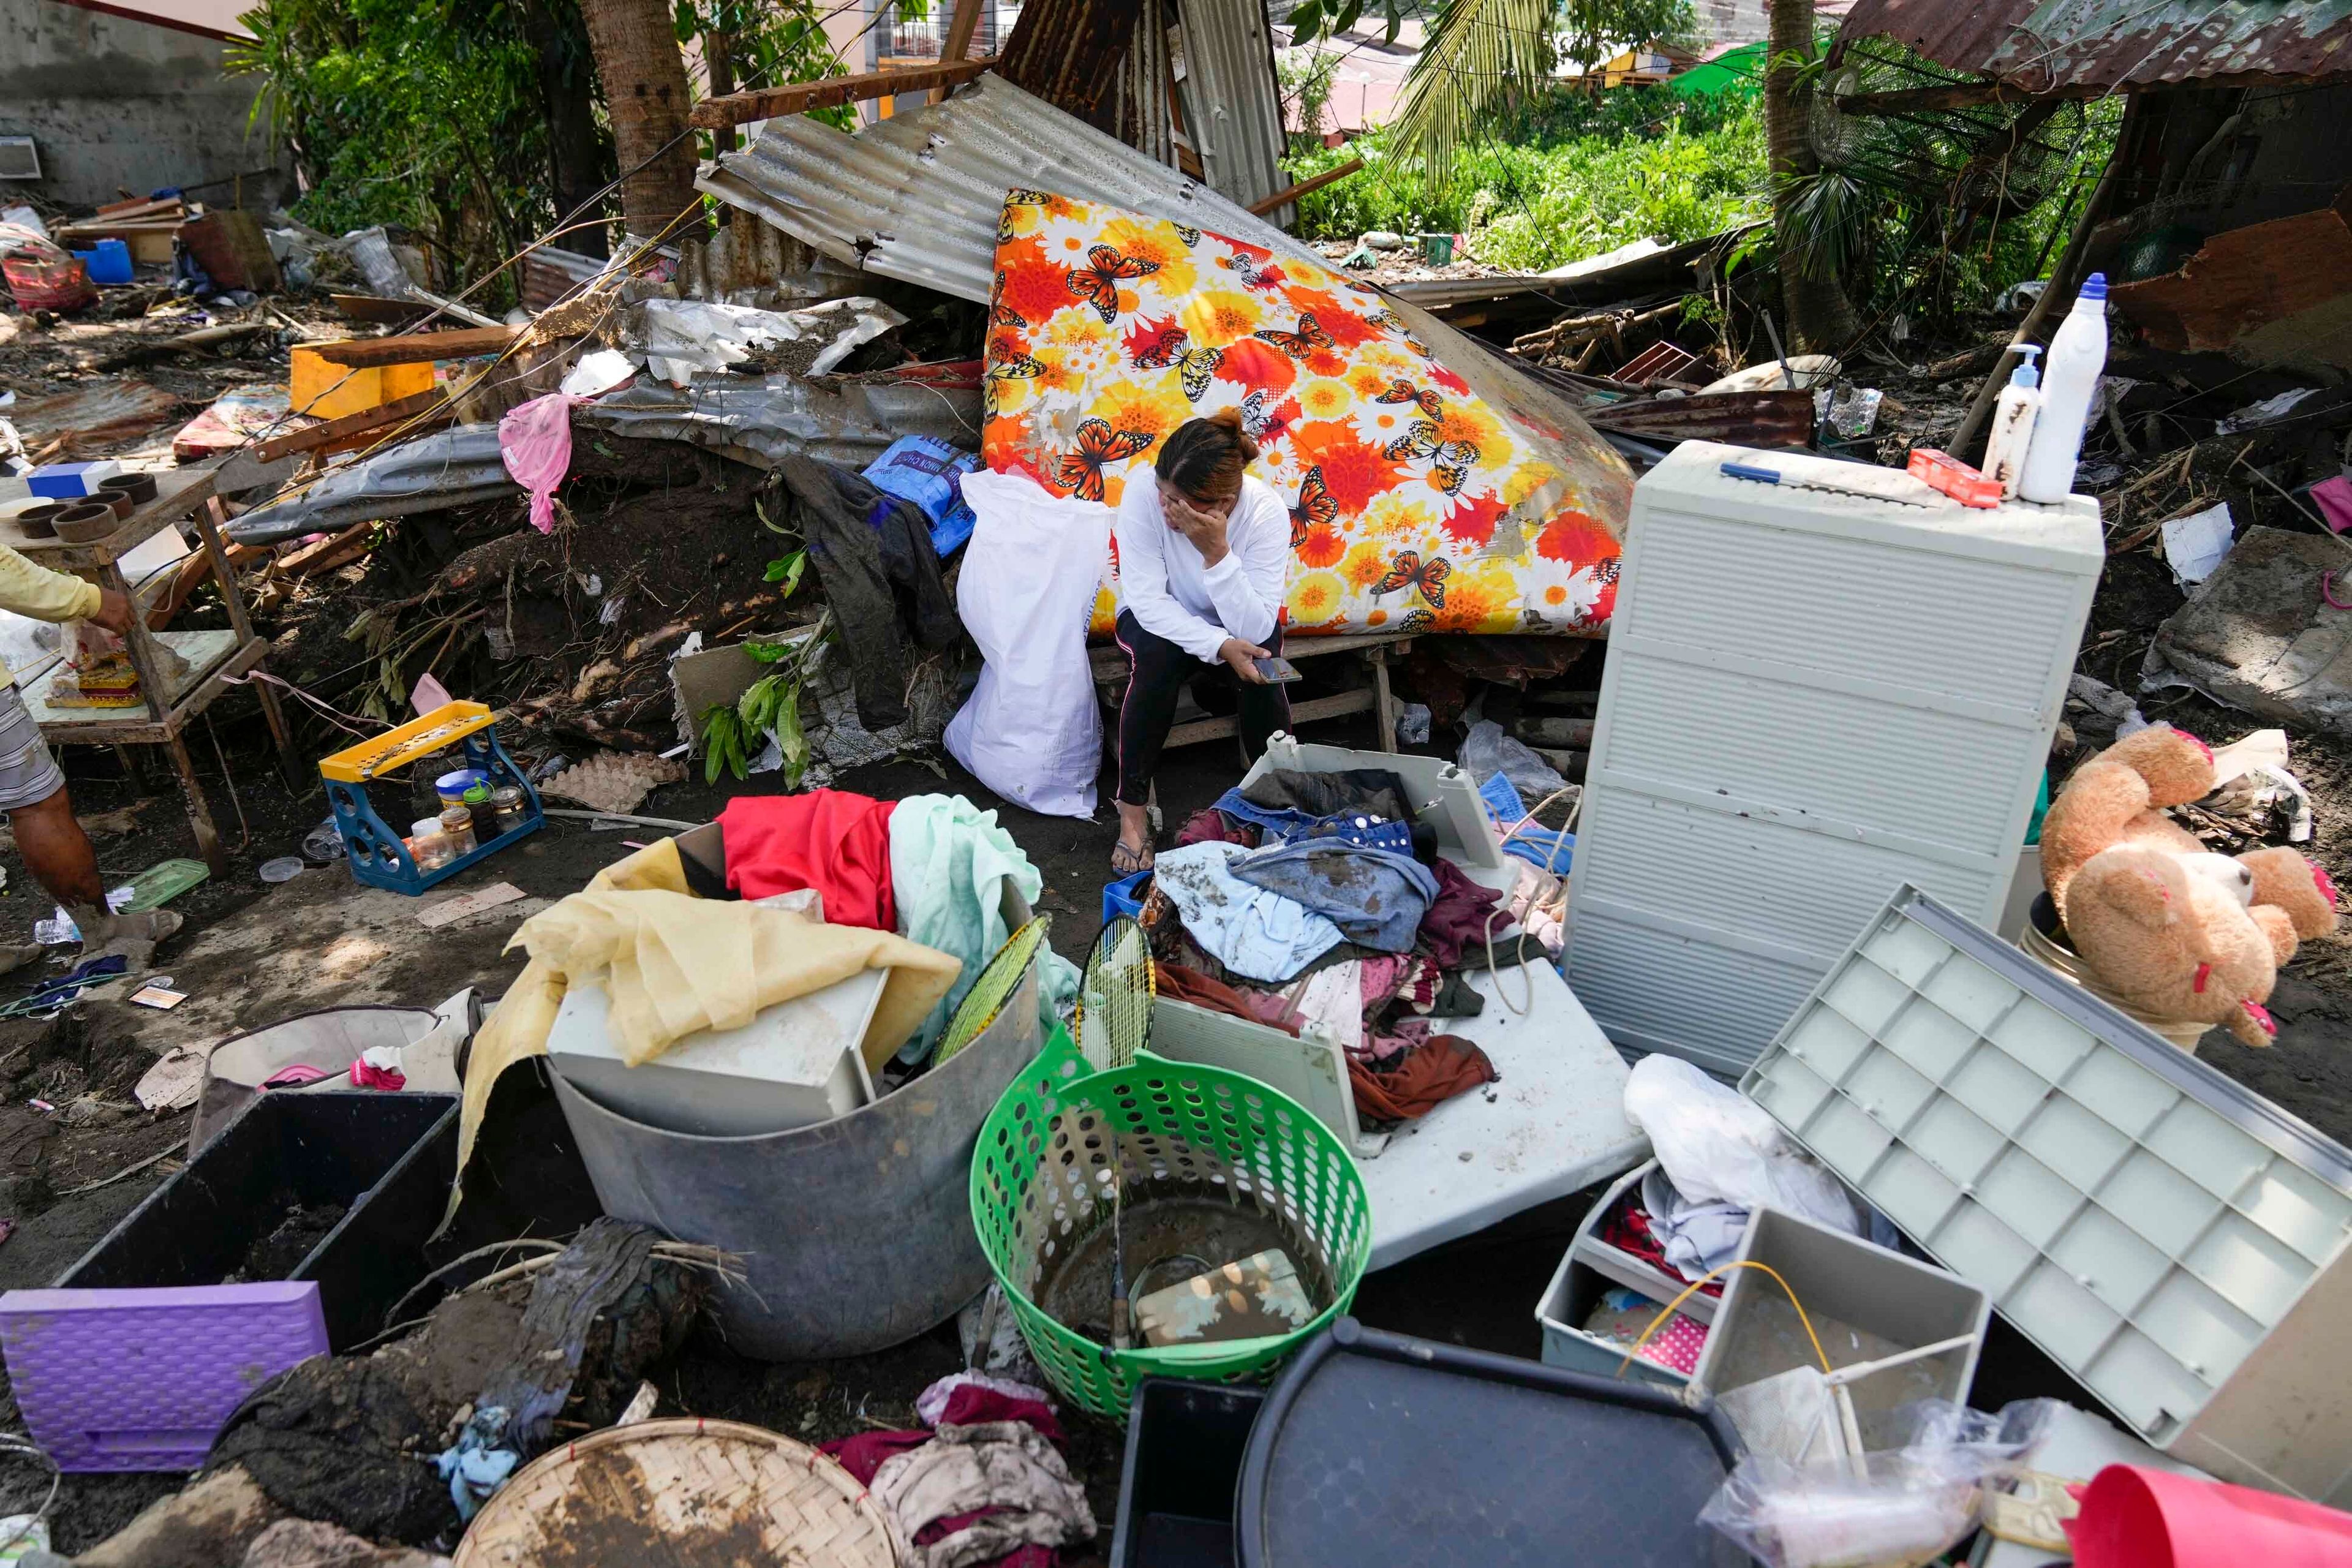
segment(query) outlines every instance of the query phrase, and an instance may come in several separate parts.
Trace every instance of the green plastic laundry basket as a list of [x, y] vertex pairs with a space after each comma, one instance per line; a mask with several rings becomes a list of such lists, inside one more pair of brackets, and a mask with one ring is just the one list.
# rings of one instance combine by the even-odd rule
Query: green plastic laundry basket
[[[1007, 1089], [982, 1129], [971, 1170], [971, 1205], [979, 1238], [1033, 1356], [1064, 1397], [1123, 1426], [1137, 1382], [1155, 1375], [1227, 1383], [1261, 1377], [1349, 1307], [1369, 1259], [1372, 1238], [1370, 1205], [1354, 1156], [1310, 1112], [1275, 1089], [1244, 1075], [1140, 1053], [1132, 1066], [1091, 1072], [1066, 1032], [1058, 1028], [1044, 1051]], [[1289, 1334], [1220, 1343], [1112, 1351], [1064, 1326], [1037, 1305], [1033, 1291], [1052, 1249], [1072, 1244], [1108, 1207], [1114, 1126], [1129, 1179], [1190, 1187], [1281, 1219], [1321, 1256], [1294, 1262], [1319, 1272], [1330, 1288], [1328, 1303], [1311, 1323]]]

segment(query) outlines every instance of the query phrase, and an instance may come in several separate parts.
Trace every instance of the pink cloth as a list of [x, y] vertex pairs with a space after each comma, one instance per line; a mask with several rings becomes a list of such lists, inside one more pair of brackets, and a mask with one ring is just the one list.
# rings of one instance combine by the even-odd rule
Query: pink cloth
[[373, 1066], [362, 1058], [352, 1062], [349, 1072], [350, 1079], [357, 1087], [398, 1092], [404, 1089], [405, 1078], [401, 1071]]
[[1409, 961], [1405, 956], [1386, 956], [1360, 960], [1361, 999], [1367, 1015], [1395, 994], [1399, 979]]
[[500, 457], [509, 476], [530, 492], [530, 521], [542, 535], [551, 531], [554, 491], [567, 475], [572, 448], [569, 410], [576, 399], [559, 392], [535, 398], [510, 410], [499, 421]]
[[2309, 493], [2321, 510], [2331, 531], [2341, 533], [2352, 526], [2352, 480], [2339, 475], [2312, 486]]

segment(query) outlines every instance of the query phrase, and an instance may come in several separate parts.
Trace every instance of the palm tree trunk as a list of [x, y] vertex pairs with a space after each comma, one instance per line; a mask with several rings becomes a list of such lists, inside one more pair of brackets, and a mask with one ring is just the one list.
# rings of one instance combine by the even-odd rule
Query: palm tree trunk
[[1797, 263], [1790, 236], [1789, 181], [1819, 172], [1807, 128], [1804, 106], [1796, 89], [1798, 63], [1813, 56], [1813, 0], [1770, 0], [1769, 57], [1765, 92], [1769, 172], [1775, 194], [1776, 228], [1781, 237], [1780, 271], [1784, 309], [1793, 346], [1815, 352], [1842, 352], [1858, 332], [1858, 324], [1842, 283], [1833, 276], [1809, 276]]
[[[621, 192], [624, 225], [628, 233], [646, 238], [664, 233], [677, 217], [699, 200], [693, 184], [698, 161], [696, 142], [688, 126], [690, 93], [667, 0], [583, 0], [583, 9], [614, 132], [617, 164], [625, 172]], [[688, 222], [687, 237], [698, 226]]]

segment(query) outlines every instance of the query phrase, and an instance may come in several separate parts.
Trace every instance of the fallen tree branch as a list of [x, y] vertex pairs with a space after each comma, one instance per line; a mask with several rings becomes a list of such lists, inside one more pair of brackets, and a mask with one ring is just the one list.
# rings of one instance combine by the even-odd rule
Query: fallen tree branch
[[112, 370], [179, 353], [219, 346], [272, 329], [268, 321], [253, 321], [209, 326], [167, 339], [135, 344], [93, 362], [93, 370]]

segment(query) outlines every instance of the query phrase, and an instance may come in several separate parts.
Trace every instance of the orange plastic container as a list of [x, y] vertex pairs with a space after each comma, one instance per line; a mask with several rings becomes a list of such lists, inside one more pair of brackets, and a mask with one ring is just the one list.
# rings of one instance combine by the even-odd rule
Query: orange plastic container
[[436, 369], [431, 362], [358, 369], [330, 363], [312, 347], [296, 346], [291, 352], [290, 404], [292, 412], [329, 419], [360, 412], [433, 388]]

